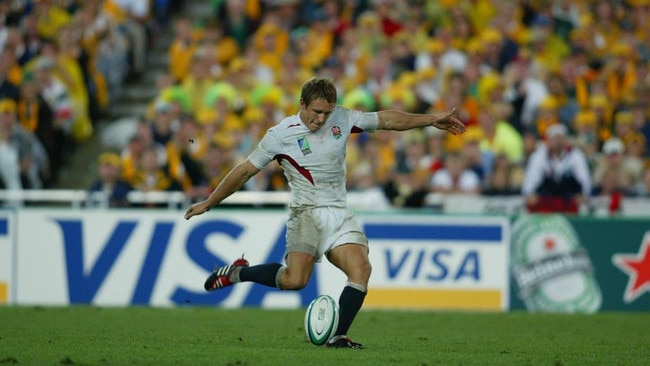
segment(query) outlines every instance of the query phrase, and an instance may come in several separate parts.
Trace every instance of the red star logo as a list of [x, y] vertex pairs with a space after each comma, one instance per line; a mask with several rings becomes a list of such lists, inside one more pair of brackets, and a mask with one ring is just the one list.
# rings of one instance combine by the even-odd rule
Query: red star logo
[[650, 292], [650, 232], [647, 232], [636, 255], [630, 254], [615, 254], [612, 258], [612, 263], [624, 272], [629, 275], [629, 280], [623, 298], [626, 303], [630, 303], [640, 296], [645, 292]]
[[547, 251], [550, 251], [554, 249], [556, 245], [555, 241], [551, 238], [546, 238], [544, 241], [544, 246]]

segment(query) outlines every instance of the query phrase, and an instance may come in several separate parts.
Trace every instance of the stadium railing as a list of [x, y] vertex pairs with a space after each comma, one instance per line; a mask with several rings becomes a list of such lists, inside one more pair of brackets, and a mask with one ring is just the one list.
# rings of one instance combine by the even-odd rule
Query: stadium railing
[[[0, 207], [48, 207], [55, 206], [81, 209], [86, 208], [109, 208], [108, 196], [102, 192], [91, 192], [84, 190], [63, 190], [0, 190]], [[510, 215], [524, 213], [526, 210], [521, 196], [481, 196], [450, 194], [432, 194], [426, 197], [424, 207], [425, 211], [430, 212], [454, 214], [501, 214]], [[147, 207], [166, 208], [172, 210], [185, 209], [194, 201], [182, 191], [131, 191], [126, 198], [132, 207]], [[223, 206], [236, 207], [285, 207], [290, 199], [290, 193], [286, 191], [265, 192], [259, 191], [239, 191], [222, 202]], [[650, 217], [650, 198], [624, 198], [621, 204], [622, 210], [615, 215], [629, 217]], [[595, 197], [581, 207], [580, 215], [613, 216], [608, 210], [609, 204], [606, 198]], [[363, 211], [374, 211], [374, 207], [351, 207]], [[360, 193], [350, 191], [347, 197], [351, 197]]]

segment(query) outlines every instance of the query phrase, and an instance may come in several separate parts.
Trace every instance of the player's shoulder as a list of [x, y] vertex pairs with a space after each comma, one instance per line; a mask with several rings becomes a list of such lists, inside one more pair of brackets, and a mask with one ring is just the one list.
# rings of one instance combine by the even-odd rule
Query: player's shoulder
[[273, 130], [277, 132], [282, 131], [293, 128], [303, 126], [302, 122], [297, 114], [289, 116], [288, 116], [283, 119], [269, 130]]
[[336, 105], [334, 108], [333, 113], [331, 114], [348, 115], [351, 113], [355, 112], [354, 110], [344, 107], [340, 105]]
[[352, 109], [347, 108], [340, 105], [336, 105], [330, 117], [330, 119], [334, 120], [338, 122], [346, 122], [351, 123], [355, 119], [359, 118], [361, 116], [362, 112]]
[[296, 133], [301, 131], [307, 128], [301, 121], [298, 115], [293, 115], [285, 118], [278, 123], [272, 127], [267, 131], [267, 135], [273, 136], [277, 139], [281, 140], [285, 137]]

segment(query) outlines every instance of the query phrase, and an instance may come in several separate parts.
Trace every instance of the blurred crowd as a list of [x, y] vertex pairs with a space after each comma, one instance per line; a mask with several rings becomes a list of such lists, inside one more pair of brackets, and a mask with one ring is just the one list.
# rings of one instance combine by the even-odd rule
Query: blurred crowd
[[91, 136], [98, 121], [105, 116], [108, 107], [129, 78], [136, 78], [144, 72], [144, 62], [152, 31], [165, 26], [169, 12], [179, 5], [172, 1], [124, 0], [0, 0], [0, 189], [42, 189], [56, 186], [61, 169], [75, 152], [76, 147]]
[[[98, 159], [99, 177], [92, 190], [112, 192], [112, 205], [125, 206], [128, 191], [182, 190], [194, 201], [206, 197], [230, 169], [249, 154], [266, 130], [284, 117], [298, 112], [301, 83], [315, 75], [332, 77], [338, 87], [339, 105], [361, 110], [398, 109], [422, 114], [454, 109], [469, 128], [463, 136], [452, 136], [432, 128], [406, 132], [357, 133], [350, 141], [347, 155], [349, 191], [358, 192], [358, 205], [372, 207], [425, 207], [432, 193], [503, 196], [523, 195], [529, 210], [577, 212], [579, 205], [595, 200], [603, 201], [610, 212], [618, 211], [622, 197], [650, 197], [650, 123], [650, 0], [459, 0], [351, 0], [211, 0], [212, 13], [199, 20], [178, 16], [172, 19], [174, 39], [169, 49], [169, 70], [156, 77], [157, 95], [140, 121], [136, 132], [121, 151], [108, 151]], [[243, 187], [252, 191], [287, 190], [286, 182], [278, 165], [272, 164]], [[62, 26], [57, 42], [68, 42], [64, 50], [86, 48], [84, 38]], [[97, 0], [88, 2], [44, 1], [50, 9], [66, 10], [56, 3], [76, 3], [80, 8], [68, 14], [86, 14], [81, 10], [110, 2]], [[107, 69], [117, 68], [120, 81], [126, 69], [111, 50]], [[80, 123], [67, 122], [61, 132], [71, 134]], [[104, 73], [104, 83], [110, 96], [112, 73]], [[104, 40], [119, 49], [121, 43], [104, 33]], [[101, 74], [96, 60], [88, 75]], [[138, 57], [128, 57], [129, 66], [133, 68]], [[136, 38], [133, 31], [125, 32], [127, 40]], [[84, 23], [105, 13], [96, 11]], [[91, 103], [106, 105], [101, 97]], [[103, 55], [96, 47], [93, 58]]]

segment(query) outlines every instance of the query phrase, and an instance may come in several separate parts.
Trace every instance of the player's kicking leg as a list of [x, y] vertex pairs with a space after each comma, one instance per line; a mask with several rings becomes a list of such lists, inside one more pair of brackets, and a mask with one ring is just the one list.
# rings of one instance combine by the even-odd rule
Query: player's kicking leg
[[284, 290], [300, 290], [306, 286], [312, 274], [315, 258], [310, 254], [299, 252], [289, 252], [286, 257], [287, 266], [277, 263], [270, 263], [253, 266], [249, 266], [248, 261], [243, 258], [237, 259], [233, 264], [216, 268], [206, 280], [204, 286], [207, 291], [211, 291], [227, 287], [239, 282], [249, 281]]
[[371, 265], [369, 261], [366, 246], [354, 244], [345, 244], [332, 249], [327, 255], [328, 260], [343, 271], [347, 275], [348, 279], [339, 299], [339, 322], [338, 327], [332, 338], [328, 341], [327, 346], [333, 348], [353, 348], [362, 349], [365, 347], [359, 343], [354, 342], [347, 337], [347, 333], [355, 317], [362, 306], [367, 292], [367, 288], [371, 270]]

